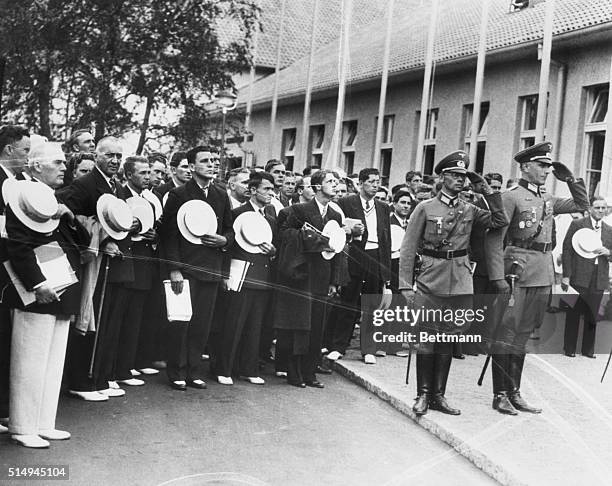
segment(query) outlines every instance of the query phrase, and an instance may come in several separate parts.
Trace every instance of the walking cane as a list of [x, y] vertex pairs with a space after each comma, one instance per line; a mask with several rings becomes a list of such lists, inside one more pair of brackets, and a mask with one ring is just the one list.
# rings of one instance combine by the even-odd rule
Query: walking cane
[[107, 280], [110, 262], [110, 257], [104, 253], [103, 258], [105, 264], [103, 278], [100, 300], [98, 311], [96, 317], [96, 324], [97, 328], [94, 343], [88, 374], [90, 380], [93, 376], [93, 372], [95, 357], [97, 349], [99, 338], [100, 326], [105, 295], [107, 283]]
[[[515, 282], [519, 279], [519, 275], [517, 273], [518, 268], [522, 268], [522, 265], [517, 261], [513, 261], [511, 268], [514, 272], [507, 275], [510, 281], [510, 297], [508, 301], [507, 308], [514, 307], [515, 300], [514, 298]], [[492, 354], [490, 350], [487, 356], [477, 383], [479, 387], [482, 386], [483, 380], [490, 362]], [[494, 338], [491, 343], [491, 347], [497, 340], [498, 334], [501, 322], [499, 322], [496, 331]]]
[[407, 364], [406, 375], [405, 384], [408, 385], [409, 383], [409, 378], [410, 368], [412, 356], [412, 347], [410, 344], [409, 349], [409, 351]]
[[603, 383], [603, 381], [605, 377], [607, 371], [611, 360], [612, 358], [612, 351], [611, 349], [609, 356], [604, 370], [601, 378], [600, 383]]

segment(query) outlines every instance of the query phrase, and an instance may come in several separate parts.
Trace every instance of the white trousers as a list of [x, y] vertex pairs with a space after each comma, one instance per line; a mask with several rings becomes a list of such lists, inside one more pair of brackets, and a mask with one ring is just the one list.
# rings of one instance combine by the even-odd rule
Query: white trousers
[[48, 314], [37, 314], [14, 309], [13, 319], [12, 344], [10, 367], [10, 389], [9, 432], [13, 434], [37, 434], [41, 430], [55, 429], [55, 423], [69, 328], [69, 320]]

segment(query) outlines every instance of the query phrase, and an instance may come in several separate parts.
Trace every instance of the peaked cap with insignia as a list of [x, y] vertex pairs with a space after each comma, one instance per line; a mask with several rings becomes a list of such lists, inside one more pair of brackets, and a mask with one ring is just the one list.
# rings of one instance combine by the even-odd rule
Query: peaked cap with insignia
[[514, 156], [514, 160], [519, 163], [523, 163], [532, 161], [536, 161], [547, 164], [552, 164], [551, 154], [552, 150], [552, 142], [541, 142], [516, 153]]
[[469, 163], [469, 155], [463, 151], [459, 150], [451, 153], [446, 156], [436, 165], [435, 169], [435, 173], [439, 175], [445, 172], [456, 172], [466, 174]]

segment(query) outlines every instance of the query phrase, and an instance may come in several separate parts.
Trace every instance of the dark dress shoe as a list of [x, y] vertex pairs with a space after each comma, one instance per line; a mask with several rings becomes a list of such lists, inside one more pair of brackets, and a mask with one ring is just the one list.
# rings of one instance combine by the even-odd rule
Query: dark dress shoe
[[170, 385], [173, 389], [181, 391], [185, 391], [187, 387], [185, 386], [187, 385], [183, 383], [171, 382]]
[[461, 413], [460, 409], [455, 409], [449, 406], [444, 396], [443, 395], [439, 395], [433, 397], [430, 401], [429, 406], [432, 410], [436, 410], [449, 415], [460, 415]]
[[582, 355], [588, 358], [595, 359], [596, 359], [596, 356], [593, 354], [585, 354], [583, 353]]
[[565, 352], [565, 356], [572, 358], [576, 357], [576, 354], [575, 353], [571, 353]]
[[289, 384], [292, 386], [300, 388], [306, 388], [306, 384], [303, 382], [292, 382], [288, 381], [288, 385]]
[[427, 394], [423, 394], [418, 396], [413, 406], [413, 410], [416, 415], [419, 416], [425, 415], [427, 413], [429, 404], [429, 399]]
[[502, 393], [495, 394], [493, 400], [492, 404], [492, 408], [503, 414], [512, 415], [518, 415], [518, 413], [510, 401], [506, 393], [502, 391]]
[[207, 388], [207, 384], [204, 381], [200, 380], [192, 380], [187, 382], [187, 386], [198, 389], [205, 389]]
[[456, 359], [464, 360], [465, 359], [465, 355], [463, 354], [457, 354], [453, 355], [453, 358]]
[[318, 374], [323, 374], [328, 375], [332, 374], [332, 370], [326, 367], [322, 366], [317, 366], [315, 370], [315, 373]]
[[542, 412], [541, 408], [537, 408], [532, 406], [530, 406], [521, 396], [519, 391], [509, 394], [509, 399], [514, 408], [520, 411], [529, 413], [538, 414]]
[[324, 384], [316, 380], [314, 381], [306, 381], [305, 384], [306, 386], [316, 388], [324, 388]]

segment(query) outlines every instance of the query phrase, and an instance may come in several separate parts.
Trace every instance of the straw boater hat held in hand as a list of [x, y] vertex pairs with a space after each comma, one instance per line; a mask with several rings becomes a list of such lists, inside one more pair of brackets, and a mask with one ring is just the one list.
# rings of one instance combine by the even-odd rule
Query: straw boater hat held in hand
[[329, 237], [329, 247], [332, 251], [322, 251], [321, 253], [324, 259], [328, 260], [334, 257], [335, 254], [339, 253], [343, 250], [346, 243], [346, 233], [334, 219], [327, 222], [322, 231], [323, 236]]
[[97, 213], [98, 219], [103, 229], [107, 232], [109, 236], [116, 240], [122, 240], [127, 236], [133, 222], [133, 215], [131, 210], [125, 201], [119, 199], [111, 194], [104, 194], [97, 200]]
[[30, 229], [36, 232], [45, 234], [53, 232], [59, 226], [59, 219], [54, 218], [58, 213], [59, 206], [53, 191], [50, 187], [43, 183], [31, 181], [11, 181], [10, 186], [5, 194], [7, 204], [19, 220], [21, 222]]
[[241, 248], [250, 253], [263, 253], [259, 245], [272, 242], [272, 231], [270, 226], [262, 215], [253, 211], [248, 211], [239, 215], [234, 222], [233, 226], [235, 233], [235, 237], [236, 241]]
[[578, 255], [587, 259], [593, 259], [599, 256], [598, 250], [603, 247], [600, 235], [595, 231], [589, 228], [582, 228], [576, 231], [572, 237], [572, 246]]
[[215, 212], [209, 204], [201, 200], [191, 200], [184, 203], [179, 209], [177, 213], [177, 225], [182, 236], [188, 241], [194, 244], [203, 244], [201, 238], [206, 235], [216, 234], [217, 228], [217, 220]]
[[153, 228], [154, 220], [155, 219], [153, 206], [143, 197], [129, 197], [126, 201], [131, 210], [133, 215], [140, 223], [141, 227], [139, 233], [141, 235]]

